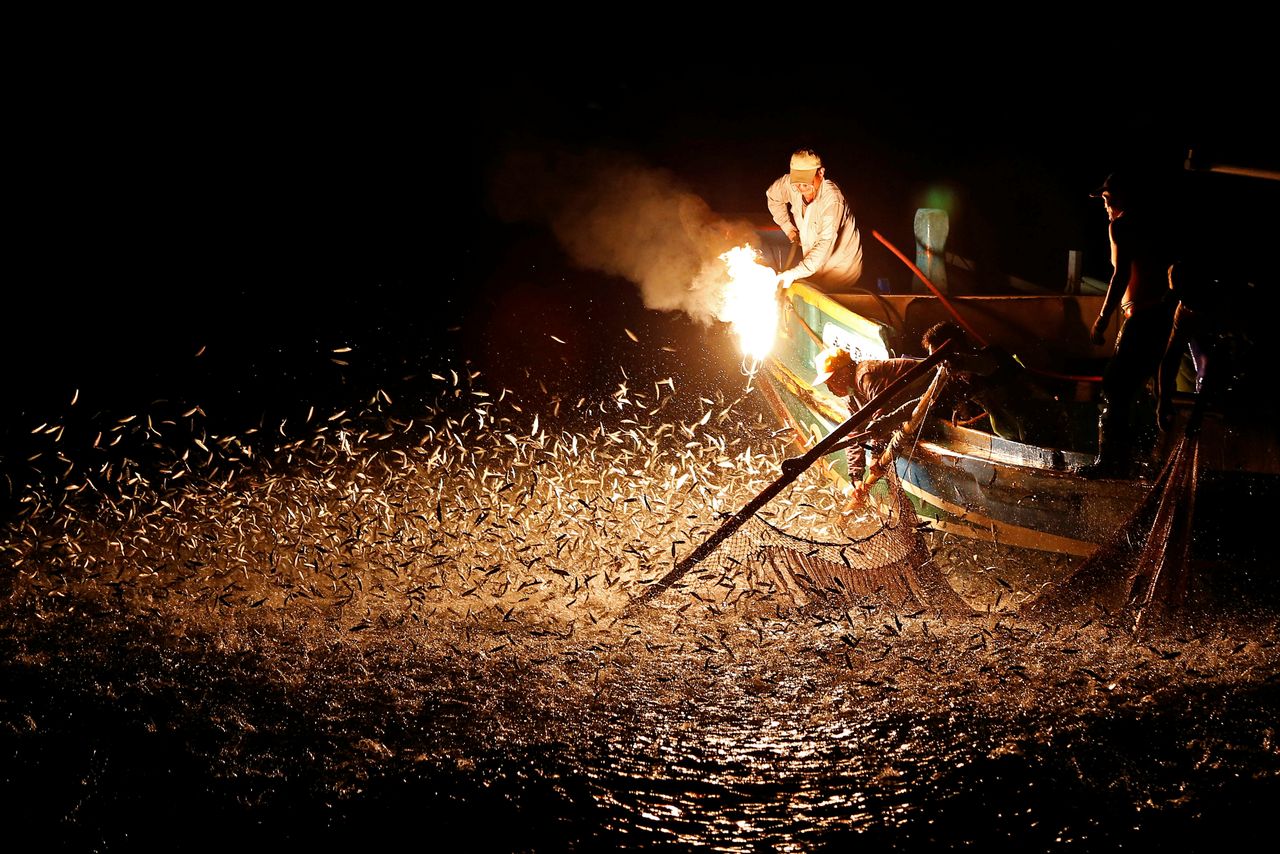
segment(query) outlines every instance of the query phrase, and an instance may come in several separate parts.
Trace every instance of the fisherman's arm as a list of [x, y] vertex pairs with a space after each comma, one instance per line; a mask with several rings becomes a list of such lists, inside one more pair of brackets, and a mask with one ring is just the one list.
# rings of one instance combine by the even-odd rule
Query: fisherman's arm
[[[1127, 241], [1116, 235], [1118, 222], [1112, 221], [1108, 227], [1113, 270], [1100, 312], [1091, 329], [1090, 340], [1095, 344], [1101, 344], [1105, 339], [1105, 330], [1111, 316], [1119, 305], [1127, 288], [1131, 262]], [[1123, 225], [1119, 230], [1123, 233]]]
[[795, 266], [782, 273], [781, 277], [787, 286], [793, 281], [813, 275], [826, 261], [830, 256], [835, 244], [837, 219], [829, 210], [820, 221], [817, 239]]
[[986, 378], [994, 376], [1001, 365], [989, 347], [975, 352], [953, 352], [945, 357], [946, 362], [957, 371]]
[[919, 404], [920, 396], [908, 400], [889, 412], [869, 421], [864, 430], [852, 436], [847, 437], [832, 447], [832, 451], [842, 450], [859, 445], [865, 447], [873, 443], [887, 441], [895, 431], [902, 428], [909, 419], [915, 408]]
[[890, 437], [907, 422], [919, 403], [922, 395], [909, 399], [893, 409], [869, 421], [864, 431], [842, 443], [839, 447], [847, 447], [854, 444], [866, 444], [870, 442], [881, 442], [886, 440]]
[[1177, 378], [1190, 337], [1189, 331], [1192, 321], [1192, 315], [1181, 302], [1176, 308], [1170, 336], [1157, 371], [1156, 383], [1158, 392], [1156, 408], [1157, 422], [1160, 430], [1166, 431], [1174, 424], [1174, 410], [1173, 401]]
[[777, 224], [792, 243], [798, 242], [799, 237], [798, 232], [790, 212], [789, 201], [789, 176], [783, 176], [770, 185], [766, 192], [767, 205], [773, 220]]

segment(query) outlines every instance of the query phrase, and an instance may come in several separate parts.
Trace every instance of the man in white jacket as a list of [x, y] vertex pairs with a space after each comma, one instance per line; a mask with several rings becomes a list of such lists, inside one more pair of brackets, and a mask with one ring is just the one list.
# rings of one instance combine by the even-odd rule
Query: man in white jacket
[[789, 172], [771, 184], [766, 194], [769, 211], [790, 242], [801, 249], [797, 263], [779, 272], [779, 285], [785, 289], [798, 279], [804, 279], [825, 292], [841, 291], [854, 285], [862, 274], [862, 247], [853, 212], [839, 187], [827, 177], [820, 157], [812, 149], [800, 149], [791, 155]]

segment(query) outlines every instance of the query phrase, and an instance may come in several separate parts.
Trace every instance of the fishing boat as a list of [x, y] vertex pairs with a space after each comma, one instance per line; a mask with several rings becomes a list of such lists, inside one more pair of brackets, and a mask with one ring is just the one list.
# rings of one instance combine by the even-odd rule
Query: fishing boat
[[[781, 425], [791, 430], [799, 448], [811, 448], [849, 417], [848, 401], [813, 383], [817, 354], [832, 346], [847, 349], [855, 359], [922, 355], [921, 334], [936, 322], [958, 320], [983, 342], [1013, 353], [1067, 411], [1070, 428], [1065, 447], [1047, 447], [1003, 439], [981, 422], [967, 425], [948, 422], [940, 413], [925, 419], [917, 435], [894, 453], [892, 464], [922, 523], [934, 529], [1010, 547], [1081, 557], [1092, 555], [1152, 492], [1158, 480], [1151, 472], [1136, 477], [1091, 479], [1075, 471], [1095, 457], [1101, 373], [1112, 350], [1117, 324], [1113, 319], [1108, 340], [1098, 346], [1090, 342], [1090, 322], [1097, 316], [1104, 294], [1077, 287], [1073, 293], [1017, 290], [994, 296], [949, 295], [932, 286], [921, 265], [908, 264], [929, 287], [922, 293], [884, 293], [869, 289], [830, 294], [799, 280], [786, 293], [778, 338], [758, 386]], [[1254, 508], [1272, 506], [1280, 496], [1280, 444], [1274, 422], [1264, 418], [1238, 423], [1211, 413], [1200, 421], [1200, 473], [1192, 556], [1208, 559], [1250, 557], [1259, 549]], [[830, 476], [850, 488], [848, 453], [869, 453], [856, 446], [824, 457]], [[1156, 465], [1168, 447], [1152, 447], [1149, 455]], [[1179, 404], [1185, 417], [1194, 396], [1185, 394]], [[965, 275], [963, 263], [955, 266], [957, 277]]]

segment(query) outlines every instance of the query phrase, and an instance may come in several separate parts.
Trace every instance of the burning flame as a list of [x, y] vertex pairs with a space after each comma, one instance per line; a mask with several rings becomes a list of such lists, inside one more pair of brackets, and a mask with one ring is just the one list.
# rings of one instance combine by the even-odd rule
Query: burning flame
[[744, 354], [757, 362], [769, 355], [775, 339], [779, 308], [776, 297], [777, 273], [759, 261], [760, 253], [750, 246], [744, 245], [729, 250], [718, 257], [726, 264], [730, 280], [724, 290], [719, 319], [730, 324]]

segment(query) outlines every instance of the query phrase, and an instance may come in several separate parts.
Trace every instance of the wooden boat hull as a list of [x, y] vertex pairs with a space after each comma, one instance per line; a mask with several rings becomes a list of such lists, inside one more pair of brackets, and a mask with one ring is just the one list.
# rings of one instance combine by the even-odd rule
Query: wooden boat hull
[[[1002, 544], [1074, 556], [1091, 555], [1137, 507], [1152, 488], [1152, 479], [1087, 479], [1071, 470], [1092, 459], [1096, 437], [1096, 384], [1089, 371], [1099, 372], [1109, 350], [1089, 343], [1083, 319], [1096, 315], [1095, 296], [951, 298], [951, 302], [992, 341], [1026, 357], [1027, 363], [1055, 366], [1047, 374], [1074, 411], [1072, 448], [1046, 448], [1006, 440], [988, 432], [931, 421], [894, 466], [922, 521], [939, 530]], [[825, 346], [840, 345], [867, 359], [912, 354], [908, 342], [945, 315], [946, 309], [934, 296], [827, 295], [798, 282], [789, 291], [791, 303], [761, 388], [781, 423], [794, 429], [798, 445], [810, 448], [849, 415], [846, 402], [811, 384], [815, 355]], [[1280, 448], [1253, 435], [1247, 443], [1231, 426], [1209, 419], [1202, 434], [1203, 465], [1192, 554], [1207, 558], [1258, 556], [1258, 538], [1246, 507], [1280, 496]], [[827, 458], [834, 477], [848, 483], [848, 460], [842, 451]], [[1057, 357], [1050, 357], [1055, 334], [1060, 338]]]

